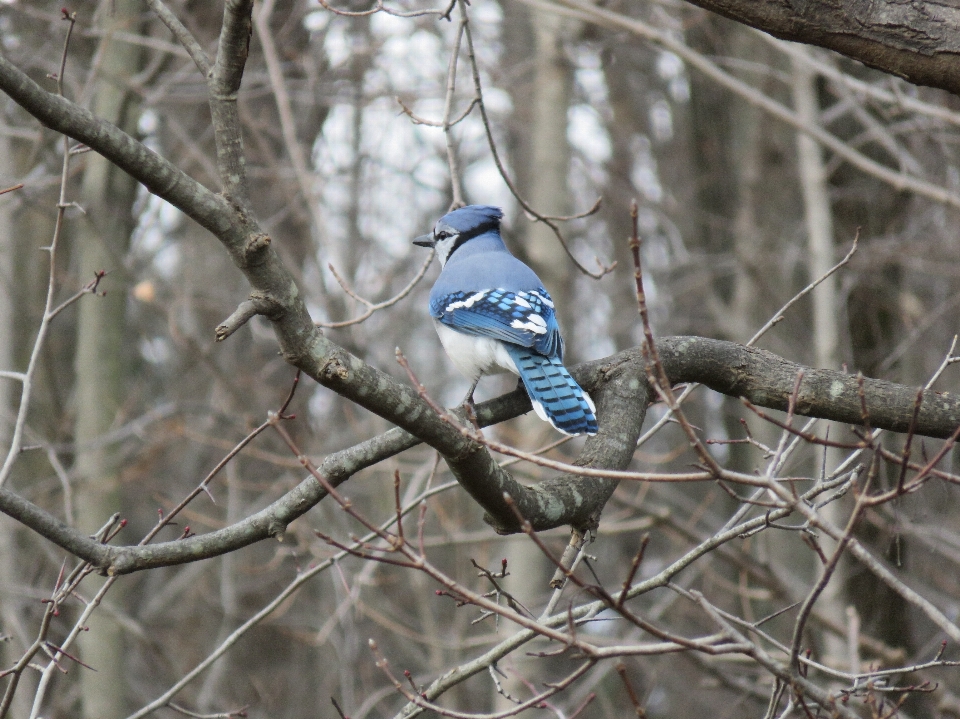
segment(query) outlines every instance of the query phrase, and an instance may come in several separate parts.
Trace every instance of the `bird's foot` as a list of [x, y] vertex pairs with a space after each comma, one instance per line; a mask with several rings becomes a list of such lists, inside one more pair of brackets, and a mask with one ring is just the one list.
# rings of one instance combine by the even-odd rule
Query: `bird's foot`
[[479, 380], [479, 378], [473, 382], [467, 394], [461, 404], [465, 415], [474, 427], [479, 431], [480, 429], [476, 414], [476, 410], [473, 396]]
[[469, 400], [464, 400], [461, 406], [467, 419], [474, 427], [478, 431], [481, 429], [477, 418], [475, 405], [471, 397]]

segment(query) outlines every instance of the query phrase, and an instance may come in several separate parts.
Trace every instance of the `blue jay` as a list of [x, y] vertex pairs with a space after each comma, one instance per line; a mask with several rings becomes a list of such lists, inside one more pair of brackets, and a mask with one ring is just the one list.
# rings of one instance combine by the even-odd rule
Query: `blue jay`
[[432, 233], [417, 238], [413, 244], [436, 249], [442, 270], [430, 293], [430, 312], [445, 351], [458, 370], [473, 382], [464, 403], [470, 403], [481, 375], [510, 372], [519, 376], [539, 417], [567, 435], [596, 434], [598, 428], [594, 403], [562, 365], [563, 343], [550, 296], [533, 270], [509, 253], [500, 235], [501, 208], [482, 205], [472, 205], [452, 211], [438, 221]]

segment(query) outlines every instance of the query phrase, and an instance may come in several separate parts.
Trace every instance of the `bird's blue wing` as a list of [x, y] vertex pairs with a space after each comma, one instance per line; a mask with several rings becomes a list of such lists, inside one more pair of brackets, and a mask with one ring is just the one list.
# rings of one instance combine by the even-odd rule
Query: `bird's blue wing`
[[463, 333], [496, 339], [533, 350], [545, 356], [562, 360], [563, 344], [552, 303], [548, 293], [544, 289], [513, 292], [502, 289], [490, 289], [472, 292], [455, 292], [431, 298], [430, 307], [431, 315], [443, 324]]

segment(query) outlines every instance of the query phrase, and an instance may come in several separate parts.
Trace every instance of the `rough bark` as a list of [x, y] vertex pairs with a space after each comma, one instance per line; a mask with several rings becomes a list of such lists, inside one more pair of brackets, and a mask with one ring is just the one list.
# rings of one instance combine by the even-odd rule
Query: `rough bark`
[[840, 2], [820, 0], [689, 0], [693, 4], [784, 39], [831, 49], [872, 67], [903, 78], [915, 84], [940, 88], [956, 93], [960, 92], [960, 10], [955, 4], [933, 0], [893, 0], [879, 3], [865, 0], [847, 0]]

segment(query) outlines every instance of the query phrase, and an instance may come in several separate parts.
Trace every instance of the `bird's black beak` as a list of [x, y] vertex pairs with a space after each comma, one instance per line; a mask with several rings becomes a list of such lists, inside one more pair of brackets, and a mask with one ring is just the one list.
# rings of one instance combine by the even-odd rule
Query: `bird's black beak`
[[432, 248], [436, 246], [436, 242], [432, 233], [428, 233], [430, 234], [423, 235], [413, 240], [413, 244], [418, 246]]

